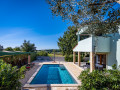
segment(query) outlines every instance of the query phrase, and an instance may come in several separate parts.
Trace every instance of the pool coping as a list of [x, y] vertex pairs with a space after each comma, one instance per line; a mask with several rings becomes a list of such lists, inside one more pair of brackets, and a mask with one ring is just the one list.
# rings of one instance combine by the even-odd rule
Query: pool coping
[[[75, 80], [77, 83], [75, 84], [30, 84], [31, 82], [39, 71], [44, 64], [41, 64], [40, 66], [31, 77], [23, 87], [24, 88], [37, 88], [50, 87], [77, 87], [81, 85], [81, 83], [73, 73], [68, 69], [64, 63], [63, 64], [70, 74]], [[49, 63], [52, 64], [58, 64], [56, 63]]]

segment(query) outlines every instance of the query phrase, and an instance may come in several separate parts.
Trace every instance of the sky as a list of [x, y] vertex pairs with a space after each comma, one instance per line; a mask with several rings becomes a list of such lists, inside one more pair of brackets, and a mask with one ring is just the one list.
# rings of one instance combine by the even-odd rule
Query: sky
[[12, 47], [21, 46], [25, 39], [26, 40], [30, 40], [31, 43], [34, 43], [37, 48], [37, 50], [46, 49], [58, 49], [57, 42], [59, 37], [63, 35], [64, 31], [66, 31], [67, 27], [70, 26], [70, 23], [66, 21], [62, 21], [61, 17], [53, 17], [53, 16], [50, 9], [49, 10], [49, 5], [47, 4], [45, 0], [0, 0], [0, 45], [3, 45], [4, 48], [8, 47]]

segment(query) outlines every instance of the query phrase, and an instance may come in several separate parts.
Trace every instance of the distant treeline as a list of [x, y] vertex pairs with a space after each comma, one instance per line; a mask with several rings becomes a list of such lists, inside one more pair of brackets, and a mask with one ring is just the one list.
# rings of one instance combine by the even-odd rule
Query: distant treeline
[[61, 52], [61, 50], [59, 49], [46, 49], [44, 50], [36, 50], [39, 51], [45, 51], [49, 53], [53, 53], [54, 51], [57, 52]]

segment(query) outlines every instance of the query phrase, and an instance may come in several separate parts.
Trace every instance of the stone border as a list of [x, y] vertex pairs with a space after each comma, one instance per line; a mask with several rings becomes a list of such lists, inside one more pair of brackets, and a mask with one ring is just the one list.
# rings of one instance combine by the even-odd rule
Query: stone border
[[81, 83], [73, 73], [65, 66], [65, 63], [64, 65], [65, 67], [69, 73], [73, 78], [74, 79], [76, 79], [74, 80], [78, 83], [76, 84], [81, 84]]
[[[30, 84], [31, 82], [39, 71], [41, 69], [42, 65], [43, 65], [45, 64], [41, 64], [41, 65], [32, 76], [27, 82], [28, 83], [24, 85], [23, 88], [26, 89], [36, 88], [40, 88], [53, 87], [77, 87], [81, 85], [81, 83], [71, 71], [66, 67], [64, 63], [63, 64], [69, 73], [73, 78], [73, 80], [74, 78], [77, 83], [78, 84]], [[56, 63], [48, 63], [51, 64], [58, 64]]]

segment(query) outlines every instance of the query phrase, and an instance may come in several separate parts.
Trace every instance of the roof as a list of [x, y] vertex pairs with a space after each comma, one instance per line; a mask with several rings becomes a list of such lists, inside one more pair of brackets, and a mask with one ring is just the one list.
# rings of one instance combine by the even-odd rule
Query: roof
[[84, 27], [79, 28], [78, 33], [77, 31], [76, 35], [84, 33], [88, 28], [88, 26], [84, 26]]

